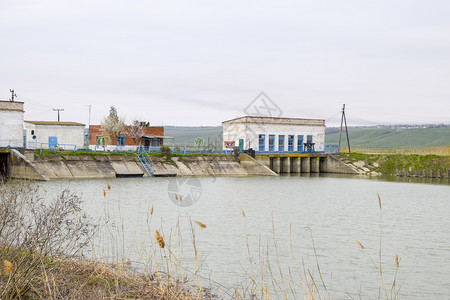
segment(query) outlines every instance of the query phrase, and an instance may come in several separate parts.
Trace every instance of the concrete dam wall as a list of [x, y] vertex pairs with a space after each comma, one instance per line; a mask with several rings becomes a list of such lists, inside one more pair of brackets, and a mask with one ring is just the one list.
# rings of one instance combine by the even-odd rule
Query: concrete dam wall
[[289, 174], [312, 173], [329, 173], [352, 174], [360, 174], [362, 173], [351, 165], [346, 164], [338, 159], [334, 155], [324, 154], [272, 154], [268, 155], [256, 155], [256, 160], [263, 164], [278, 174]]
[[[34, 156], [34, 152], [26, 152], [22, 154], [18, 151], [14, 150], [9, 168], [9, 178], [36, 180], [98, 178], [112, 178], [119, 174], [125, 175], [130, 174], [143, 174], [143, 176], [148, 176], [144, 167], [136, 156], [114, 155], [57, 155], [49, 157]], [[151, 161], [150, 164], [152, 172], [157, 175], [175, 174], [178, 176], [249, 176], [253, 175], [266, 176], [277, 176], [277, 174], [264, 165], [245, 154], [241, 154], [238, 160], [231, 156], [199, 156], [173, 157], [169, 159], [153, 156], [149, 157]]]

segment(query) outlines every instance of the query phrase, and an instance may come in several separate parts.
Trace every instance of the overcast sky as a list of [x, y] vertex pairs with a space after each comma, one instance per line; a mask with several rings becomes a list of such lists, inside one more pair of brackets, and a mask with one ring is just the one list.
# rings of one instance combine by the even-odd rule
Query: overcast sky
[[19, 101], [25, 101], [25, 120], [56, 120], [57, 115], [52, 108], [64, 108], [61, 120], [88, 123], [88, 104], [92, 105], [91, 124], [98, 124], [113, 104], [128, 121], [136, 118], [148, 121], [153, 125], [220, 125], [222, 121], [244, 115], [244, 110], [261, 91], [265, 92], [281, 110], [283, 117], [322, 118], [330, 125], [339, 121], [338, 113], [345, 102], [350, 125], [388, 123], [450, 123], [450, 0], [363, 1], [359, 0], [333, 1], [247, 0], [203, 1], [155, 0], [79, 0], [75, 1], [57, 0], [0, 0], [0, 99], [10, 99], [9, 89], [15, 89]]

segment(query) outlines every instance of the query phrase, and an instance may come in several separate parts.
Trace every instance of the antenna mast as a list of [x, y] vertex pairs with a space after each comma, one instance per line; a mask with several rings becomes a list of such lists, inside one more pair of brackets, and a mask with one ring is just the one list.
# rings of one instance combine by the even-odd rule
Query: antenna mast
[[10, 88], [11, 95], [12, 93], [10, 101], [13, 102], [14, 102], [14, 98], [17, 97], [17, 96], [14, 91], [14, 89], [11, 90]]
[[57, 109], [53, 109], [53, 111], [57, 111], [58, 113], [58, 122], [60, 122], [60, 111], [64, 111], [64, 109], [60, 108], [55, 108]]

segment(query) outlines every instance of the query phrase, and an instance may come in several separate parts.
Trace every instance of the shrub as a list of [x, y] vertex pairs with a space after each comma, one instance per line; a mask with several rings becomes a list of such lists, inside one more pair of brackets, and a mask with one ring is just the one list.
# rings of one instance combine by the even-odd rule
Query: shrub
[[160, 153], [168, 159], [172, 156], [171, 155], [172, 151], [170, 147], [166, 146], [162, 146], [160, 149]]

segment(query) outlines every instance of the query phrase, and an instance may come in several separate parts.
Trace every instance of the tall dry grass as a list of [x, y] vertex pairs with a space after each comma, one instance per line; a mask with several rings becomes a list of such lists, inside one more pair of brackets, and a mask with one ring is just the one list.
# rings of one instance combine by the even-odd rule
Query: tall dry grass
[[[155, 238], [159, 249], [152, 249], [154, 264], [149, 263], [147, 271], [137, 270], [127, 260], [103, 262], [84, 258], [92, 256], [90, 245], [101, 227], [108, 228], [108, 224], [99, 225], [97, 220], [90, 219], [82, 210], [82, 200], [78, 195], [65, 190], [49, 200], [42, 196], [38, 187], [27, 184], [18, 184], [8, 185], [0, 182], [0, 258], [4, 266], [0, 270], [0, 299], [179, 299], [213, 299], [211, 290], [186, 279], [187, 272], [183, 269], [182, 262], [169, 242], [162, 231], [155, 230]], [[154, 215], [152, 206], [150, 215]], [[160, 265], [161, 260], [166, 265]], [[194, 272], [190, 277], [196, 277]], [[158, 261], [157, 256], [163, 259]], [[41, 192], [47, 193], [43, 188]]]

